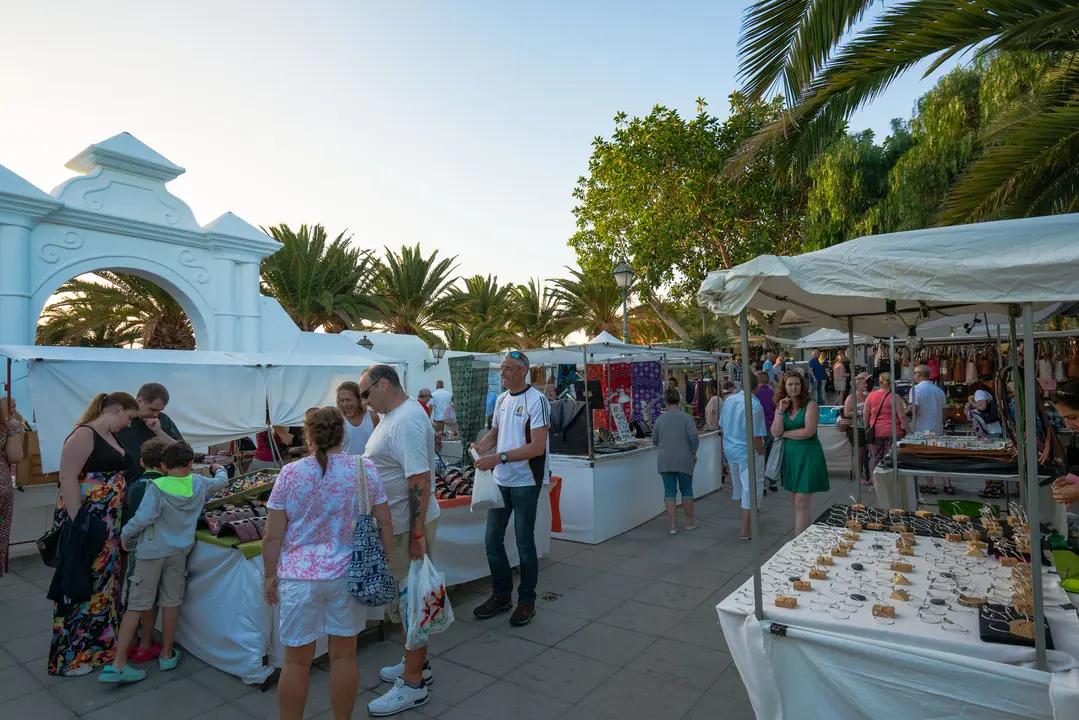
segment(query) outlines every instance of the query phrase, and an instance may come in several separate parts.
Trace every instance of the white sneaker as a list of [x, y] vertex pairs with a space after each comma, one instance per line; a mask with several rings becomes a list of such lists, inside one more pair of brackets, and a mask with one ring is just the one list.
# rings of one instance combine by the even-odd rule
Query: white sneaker
[[[383, 667], [380, 671], [380, 677], [382, 681], [392, 683], [399, 679], [403, 679], [405, 664], [404, 657], [401, 662], [395, 666]], [[422, 670], [422, 678], [425, 686], [433, 685], [433, 674], [429, 662], [426, 662]]]
[[398, 678], [391, 689], [385, 694], [369, 703], [368, 708], [369, 714], [376, 717], [383, 717], [392, 715], [424, 705], [428, 702], [428, 691], [426, 687], [418, 688], [413, 688], [405, 684], [403, 680]]

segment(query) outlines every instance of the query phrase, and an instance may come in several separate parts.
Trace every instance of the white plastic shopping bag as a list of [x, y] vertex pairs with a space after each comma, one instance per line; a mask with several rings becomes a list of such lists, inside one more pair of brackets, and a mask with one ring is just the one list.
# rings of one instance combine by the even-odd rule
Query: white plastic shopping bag
[[[505, 507], [502, 495], [495, 481], [493, 472], [476, 469], [474, 477], [471, 505], [471, 511], [484, 511]], [[474, 460], [478, 460], [479, 457], [475, 450], [470, 450]]]
[[778, 483], [782, 481], [783, 460], [785, 447], [785, 442], [784, 438], [778, 438], [774, 442], [767, 459], [767, 463], [765, 473], [767, 480], [774, 483]]
[[405, 629], [406, 640], [405, 645], [406, 650], [414, 650], [427, 645], [429, 635], [445, 631], [455, 619], [445, 586], [444, 574], [438, 572], [429, 558], [425, 555], [422, 561], [412, 560], [408, 575], [400, 591], [400, 612]]

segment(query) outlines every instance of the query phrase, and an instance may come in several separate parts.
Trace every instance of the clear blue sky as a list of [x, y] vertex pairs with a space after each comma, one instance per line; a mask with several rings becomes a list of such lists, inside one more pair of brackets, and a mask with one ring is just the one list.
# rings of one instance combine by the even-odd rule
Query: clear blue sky
[[[169, 187], [189, 203], [202, 224], [229, 209], [255, 225], [321, 223], [334, 232], [348, 228], [364, 248], [420, 242], [424, 250], [459, 256], [460, 274], [491, 273], [515, 282], [556, 276], [575, 259], [565, 242], [574, 230], [571, 192], [578, 176], [586, 171], [593, 136], [610, 134], [617, 110], [640, 115], [659, 102], [691, 114], [696, 96], [705, 96], [716, 114], [726, 114], [726, 96], [735, 88], [737, 39], [744, 3], [725, 0], [670, 2], [565, 1], [537, 3], [479, 1], [365, 2], [342, 0], [191, 0], [181, 3], [129, 0], [9, 2], [0, 12], [0, 163], [47, 191], [71, 174], [62, 165], [84, 147], [126, 130], [189, 171]], [[910, 74], [852, 122], [853, 129], [871, 127], [882, 140], [892, 117], [909, 115], [915, 99], [931, 85]]]

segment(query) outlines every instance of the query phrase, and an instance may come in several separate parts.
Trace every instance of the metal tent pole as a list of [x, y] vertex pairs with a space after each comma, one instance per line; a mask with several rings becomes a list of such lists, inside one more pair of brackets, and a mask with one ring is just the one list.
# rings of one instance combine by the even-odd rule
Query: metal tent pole
[[1047, 671], [1042, 579], [1042, 555], [1040, 526], [1041, 520], [1039, 502], [1037, 438], [1035, 412], [1035, 346], [1033, 332], [1033, 304], [1027, 301], [1023, 304], [1024, 368], [1024, 410], [1026, 434], [1024, 438], [1027, 449], [1026, 459], [1028, 490], [1028, 516], [1030, 528], [1031, 572], [1034, 611], [1036, 666], [1038, 670]]
[[890, 394], [892, 424], [891, 433], [892, 445], [891, 450], [893, 487], [898, 488], [898, 467], [897, 434], [896, 391], [897, 379], [895, 373], [894, 342], [894, 336], [889, 339], [889, 363], [891, 379]]
[[[1025, 415], [1020, 411], [1021, 405], [1018, 394], [1020, 387], [1018, 343], [1016, 321], [1016, 314], [1019, 306], [1013, 306], [1009, 316], [1009, 356], [1011, 368], [1012, 396], [1015, 402], [1015, 412], [1013, 418], [1015, 425], [1018, 473], [1019, 503], [1025, 507], [1027, 494], [1026, 481], [1026, 468], [1025, 457], [1026, 453], [1025, 438]], [[1010, 410], [1007, 408], [998, 408], [998, 413]]]
[[[751, 541], [753, 561], [753, 579], [755, 615], [759, 622], [763, 620], [763, 604], [759, 526], [757, 514], [758, 510], [757, 485], [756, 473], [752, 395], [749, 381], [742, 383], [745, 411], [747, 470], [749, 478]], [[747, 310], [743, 308], [740, 315], [741, 352], [744, 372], [749, 363], [748, 320]], [[732, 482], [737, 482], [737, 478], [732, 477]]]
[[[849, 392], [853, 395], [854, 401], [853, 406], [852, 431], [853, 441], [852, 476], [856, 482], [857, 503], [862, 504], [862, 484], [860, 480], [861, 467], [859, 447], [857, 387], [854, 377], [848, 376], [847, 380]], [[851, 376], [856, 372], [854, 335], [852, 318], [848, 315], [848, 349], [851, 360]]]
[[[587, 345], [583, 345], [584, 364], [583, 368], [584, 380], [584, 392], [586, 408], [586, 412], [588, 444], [588, 457], [590, 462], [594, 460], [594, 442], [593, 438], [594, 430], [594, 425], [593, 410], [591, 406], [589, 390], [588, 369], [588, 358]], [[602, 394], [602, 383], [601, 385], [601, 396]]]

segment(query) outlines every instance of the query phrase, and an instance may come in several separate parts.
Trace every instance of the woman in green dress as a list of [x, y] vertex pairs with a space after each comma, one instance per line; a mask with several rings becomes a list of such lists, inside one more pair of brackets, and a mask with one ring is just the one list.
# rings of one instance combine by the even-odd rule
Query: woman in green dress
[[819, 410], [816, 401], [810, 399], [808, 384], [799, 372], [786, 372], [783, 377], [775, 396], [777, 409], [771, 430], [773, 437], [784, 439], [782, 482], [784, 488], [792, 494], [795, 513], [795, 534], [800, 535], [810, 524], [812, 493], [827, 491], [830, 487], [825, 455], [817, 433]]

